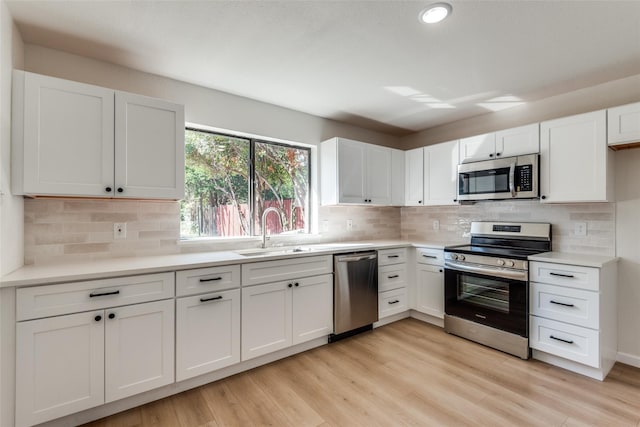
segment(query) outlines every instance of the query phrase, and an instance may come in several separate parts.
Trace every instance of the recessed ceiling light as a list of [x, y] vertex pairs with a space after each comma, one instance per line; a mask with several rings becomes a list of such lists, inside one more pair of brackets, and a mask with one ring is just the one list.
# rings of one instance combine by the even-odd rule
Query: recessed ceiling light
[[430, 5], [419, 13], [419, 19], [421, 22], [430, 24], [437, 23], [445, 19], [452, 11], [452, 6], [447, 3], [435, 3]]

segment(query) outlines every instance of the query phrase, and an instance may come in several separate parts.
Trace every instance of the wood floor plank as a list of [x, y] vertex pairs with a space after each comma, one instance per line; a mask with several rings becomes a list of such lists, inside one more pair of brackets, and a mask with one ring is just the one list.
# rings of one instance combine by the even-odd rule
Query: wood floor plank
[[305, 352], [202, 387], [90, 423], [84, 427], [245, 426], [263, 425], [321, 427], [364, 426], [521, 426], [625, 426], [640, 427], [640, 369], [617, 363], [604, 383], [534, 360], [523, 360], [445, 333], [442, 329], [413, 319], [406, 319], [375, 330]]

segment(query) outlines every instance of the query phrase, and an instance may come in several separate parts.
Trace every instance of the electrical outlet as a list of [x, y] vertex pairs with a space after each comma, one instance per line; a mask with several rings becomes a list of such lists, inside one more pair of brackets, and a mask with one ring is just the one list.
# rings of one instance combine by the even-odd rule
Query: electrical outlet
[[353, 223], [352, 219], [348, 219], [346, 223], [346, 225], [347, 231], [351, 231], [353, 228]]
[[439, 230], [440, 226], [439, 220], [434, 220], [433, 223], [433, 230]]
[[327, 220], [323, 220], [322, 223], [322, 231], [324, 232], [328, 232], [329, 230], [329, 221]]
[[113, 231], [114, 233], [114, 239], [125, 239], [126, 237], [126, 223], [114, 223]]
[[582, 237], [587, 236], [587, 223], [585, 222], [576, 222], [574, 225], [574, 235]]

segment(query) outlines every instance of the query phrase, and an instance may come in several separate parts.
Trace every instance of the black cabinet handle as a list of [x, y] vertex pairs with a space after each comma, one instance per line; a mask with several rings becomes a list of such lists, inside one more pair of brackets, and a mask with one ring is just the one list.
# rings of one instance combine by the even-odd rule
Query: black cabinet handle
[[387, 277], [389, 278], [387, 279], [392, 279], [397, 278], [400, 276], [398, 275], [392, 275]]
[[96, 315], [94, 319], [97, 323], [98, 322], [102, 320], [102, 316], [100, 315]]
[[122, 193], [124, 191], [122, 187], [118, 187], [120, 188], [117, 188], [117, 192], [120, 193]]
[[426, 258], [437, 259], [437, 256], [430, 255], [424, 254], [421, 255]]
[[116, 317], [115, 313], [110, 313], [108, 316], [109, 319], [114, 319]]
[[219, 300], [223, 298], [222, 296], [214, 296], [216, 297], [204, 298], [200, 298], [200, 302], [206, 302], [210, 301]]
[[439, 272], [441, 273], [444, 271], [441, 269], [439, 269]]
[[555, 276], [567, 278], [572, 278], [576, 277], [574, 275], [566, 274], [552, 272], [548, 273], [553, 276]]
[[107, 193], [111, 192], [112, 190], [112, 188], [110, 187], [106, 187], [105, 190]]
[[389, 301], [388, 304], [390, 305], [395, 304], [400, 302], [399, 300], [395, 300], [393, 301]]
[[292, 288], [293, 285], [290, 283], [288, 285], [289, 288]]
[[422, 200], [420, 200], [419, 199], [418, 204], [422, 204]]
[[299, 287], [299, 283], [297, 282], [295, 282], [294, 285], [295, 287]]
[[496, 156], [501, 156], [501, 153], [496, 153]]
[[547, 196], [543, 195], [542, 194], [541, 199], [545, 200], [543, 199], [546, 199], [546, 197]]
[[489, 154], [489, 157], [493, 157], [494, 155], [493, 154]]
[[552, 335], [548, 336], [552, 339], [563, 342], [569, 344], [573, 344], [574, 342], [575, 341], [569, 340], [568, 340], [556, 337]]
[[101, 293], [90, 293], [89, 298], [105, 296], [112, 295], [117, 295], [121, 292], [118, 290], [114, 291], [113, 291]]
[[216, 277], [212, 278], [204, 279], [199, 279], [199, 282], [203, 282], [216, 281], [222, 280], [222, 277]]
[[453, 202], [457, 202], [457, 199], [453, 199]]
[[574, 307], [574, 304], [572, 304], [564, 303], [552, 300], [550, 300], [550, 303], [567, 307]]

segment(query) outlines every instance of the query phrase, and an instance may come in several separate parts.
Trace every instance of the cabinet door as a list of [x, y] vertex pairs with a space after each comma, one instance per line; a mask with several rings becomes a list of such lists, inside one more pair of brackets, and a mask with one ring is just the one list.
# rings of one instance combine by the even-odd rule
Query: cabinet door
[[321, 337], [327, 336], [333, 332], [333, 275], [327, 274], [328, 275], [317, 276], [301, 279], [294, 281], [292, 313], [292, 344], [297, 344]]
[[509, 157], [527, 154], [539, 153], [540, 149], [539, 144], [539, 123], [528, 125], [496, 132], [496, 156], [501, 157]]
[[638, 142], [640, 141], [640, 102], [609, 109], [607, 110], [608, 118], [608, 144], [611, 145]]
[[176, 299], [176, 380], [180, 381], [225, 367], [240, 362], [240, 289]]
[[425, 147], [424, 164], [424, 173], [425, 205], [451, 205], [457, 203], [457, 182], [458, 146], [458, 140], [448, 142]]
[[423, 172], [425, 159], [424, 158], [424, 147], [405, 151], [405, 205], [410, 206], [422, 206], [424, 201], [424, 191]]
[[385, 205], [391, 205], [391, 178], [392, 174], [391, 165], [391, 150], [390, 148], [366, 144], [366, 163], [365, 167], [366, 173], [366, 179], [365, 194], [370, 204]]
[[292, 304], [292, 293], [293, 281], [253, 286], [242, 289], [242, 361], [247, 360], [288, 347], [292, 342]]
[[169, 199], [182, 199], [184, 195], [184, 107], [164, 101], [117, 91], [115, 99], [115, 142], [116, 148], [115, 177], [116, 195], [120, 197]]
[[32, 425], [104, 404], [104, 312], [98, 311], [20, 322], [16, 326], [16, 425], [21, 426]]
[[606, 138], [606, 110], [605, 110], [549, 121], [541, 123], [541, 147], [540, 172], [541, 196], [542, 202], [572, 202], [607, 201], [608, 193], [607, 170], [608, 156]]
[[484, 134], [460, 139], [460, 144], [459, 163], [465, 163], [484, 160], [489, 160], [494, 158], [496, 153], [495, 146], [495, 133]]
[[416, 310], [429, 315], [440, 318], [444, 318], [444, 271], [443, 267], [427, 265], [419, 265], [417, 269], [416, 286]]
[[174, 300], [160, 301], [121, 307], [105, 310], [105, 401], [109, 402], [169, 384], [174, 382]]
[[403, 206], [405, 201], [405, 152], [397, 149], [391, 149], [392, 164], [391, 165], [391, 204], [394, 206]]
[[[24, 72], [23, 141], [23, 189], [25, 194], [86, 196], [112, 196], [113, 192], [106, 192], [107, 186], [111, 190], [114, 180], [114, 91], [90, 85]], [[12, 149], [20, 150], [17, 143]]]
[[338, 203], [365, 203], [366, 196], [365, 191], [366, 170], [365, 159], [366, 144], [360, 142], [342, 139], [339, 139], [337, 152], [338, 160]]

